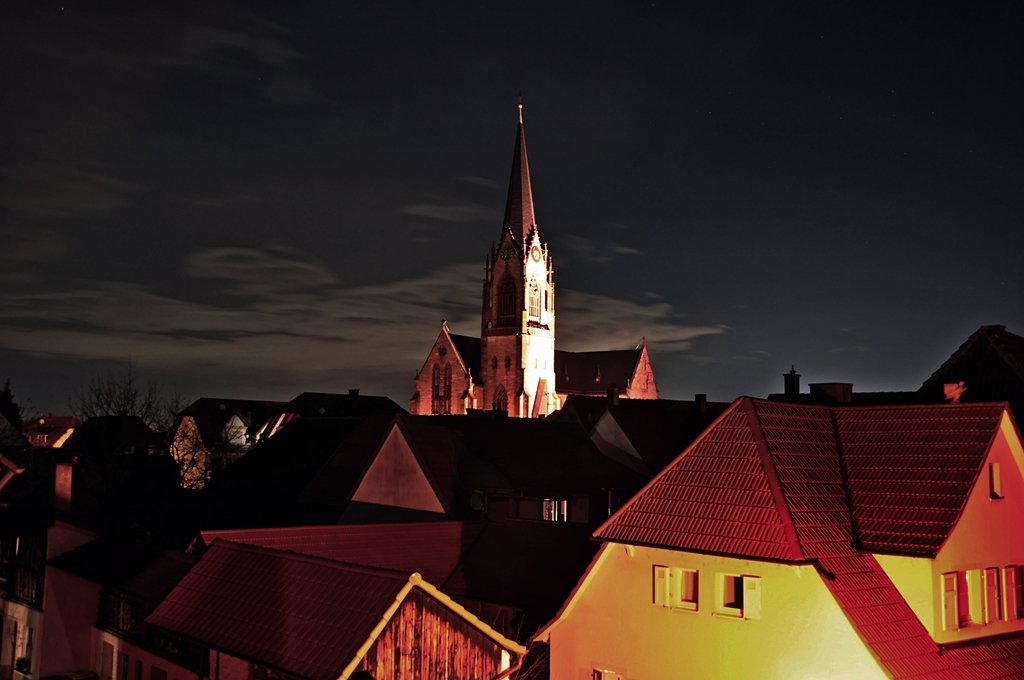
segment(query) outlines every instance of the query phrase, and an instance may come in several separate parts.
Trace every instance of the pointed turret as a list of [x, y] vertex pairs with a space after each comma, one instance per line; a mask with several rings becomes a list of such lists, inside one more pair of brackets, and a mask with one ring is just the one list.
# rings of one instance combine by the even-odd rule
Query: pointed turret
[[535, 222], [532, 194], [526, 148], [522, 113], [523, 105], [521, 101], [518, 105], [518, 120], [514, 154], [503, 224], [503, 229], [510, 231], [516, 240], [522, 245]]

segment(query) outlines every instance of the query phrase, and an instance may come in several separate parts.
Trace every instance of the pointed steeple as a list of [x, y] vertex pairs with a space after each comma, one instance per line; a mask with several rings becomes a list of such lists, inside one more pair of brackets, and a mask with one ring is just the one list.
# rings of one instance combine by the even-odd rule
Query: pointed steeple
[[522, 113], [523, 105], [521, 100], [518, 105], [518, 122], [513, 160], [503, 224], [503, 228], [511, 231], [513, 236], [522, 244], [535, 222], [532, 194], [526, 148]]

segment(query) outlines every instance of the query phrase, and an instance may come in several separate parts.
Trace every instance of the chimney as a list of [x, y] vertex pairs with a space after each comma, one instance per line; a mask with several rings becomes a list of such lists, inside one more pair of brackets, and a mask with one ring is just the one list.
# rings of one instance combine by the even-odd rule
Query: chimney
[[695, 403], [699, 414], [704, 415], [707, 411], [707, 395], [699, 393], [695, 395]]
[[359, 389], [349, 389], [348, 394], [352, 397], [358, 397], [359, 395]]
[[787, 399], [796, 400], [799, 398], [800, 390], [800, 374], [796, 373], [795, 366], [791, 366], [791, 369], [789, 373], [783, 374], [784, 380], [784, 394]]

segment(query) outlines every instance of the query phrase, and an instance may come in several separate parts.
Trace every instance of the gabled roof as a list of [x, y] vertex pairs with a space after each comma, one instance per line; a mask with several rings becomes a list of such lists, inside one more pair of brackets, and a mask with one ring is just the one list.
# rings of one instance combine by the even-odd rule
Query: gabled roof
[[623, 393], [627, 389], [642, 355], [643, 349], [639, 347], [634, 349], [581, 352], [571, 352], [555, 349], [554, 365], [557, 392], [579, 394], [606, 394], [613, 386]]
[[442, 502], [453, 513], [465, 512], [470, 494], [475, 490], [496, 490], [538, 495], [594, 492], [611, 487], [626, 491], [639, 486], [640, 478], [635, 472], [601, 454], [581, 427], [574, 423], [515, 418], [477, 418], [461, 416], [400, 416], [397, 421], [402, 433]]
[[519, 104], [519, 118], [516, 130], [516, 138], [503, 223], [503, 233], [508, 230], [520, 245], [525, 244], [526, 238], [530, 231], [536, 224], [533, 202], [522, 115], [522, 104]]
[[469, 371], [475, 384], [483, 384], [483, 374], [480, 363], [481, 359], [481, 342], [480, 338], [455, 334], [449, 334], [452, 342], [460, 356], [463, 363]]
[[208, 545], [219, 539], [319, 557], [336, 561], [370, 566], [406, 572], [418, 572], [429, 581], [442, 585], [451, 575], [484, 528], [483, 522], [440, 521], [391, 524], [353, 524], [204, 531], [199, 534], [203, 544]]
[[944, 380], [949, 370], [958, 363], [966, 359], [979, 350], [979, 346], [989, 346], [1001, 359], [1018, 380], [1024, 381], [1024, 338], [1008, 331], [1003, 325], [984, 325], [972, 334], [922, 385], [922, 390], [934, 383]]
[[504, 648], [521, 654], [522, 648], [499, 635], [414, 574], [354, 565], [216, 539], [194, 568], [145, 621], [208, 646], [292, 675], [319, 680], [331, 680], [348, 675], [397, 609], [412, 588], [419, 587], [467, 623]]
[[350, 390], [347, 394], [332, 393], [304, 392], [294, 398], [284, 406], [284, 411], [297, 413], [303, 418], [326, 417], [361, 417], [373, 414], [392, 414], [407, 413], [404, 409], [388, 397], [365, 395], [360, 394], [358, 390]]
[[69, 459], [73, 456], [97, 459], [112, 455], [135, 454], [145, 454], [152, 449], [162, 447], [162, 437], [147, 426], [143, 420], [136, 416], [99, 416], [90, 418], [83, 424], [77, 427], [59, 451], [62, 458]]
[[147, 542], [109, 533], [50, 560], [51, 565], [90, 581], [135, 596], [153, 605], [165, 596], [189, 571], [198, 558], [157, 547]]
[[179, 413], [179, 417], [192, 417], [198, 429], [200, 438], [205, 446], [212, 449], [224, 444], [224, 427], [233, 416], [237, 416], [245, 424], [248, 434], [254, 434], [272, 417], [280, 413], [285, 406], [285, 402], [274, 401], [239, 399], [199, 398]]
[[524, 611], [523, 633], [530, 633], [538, 625], [551, 617], [568, 595], [598, 547], [585, 525], [531, 521], [487, 522], [478, 520], [362, 525], [341, 525], [218, 531], [204, 531], [199, 535], [204, 545], [220, 539], [321, 557], [333, 560], [421, 574], [453, 597], [515, 607]]
[[642, 459], [648, 470], [655, 472], [659, 471], [691, 443], [720, 415], [730, 406], [727, 402], [685, 401], [661, 399], [620, 399], [618, 403], [609, 405], [607, 411], [614, 419]]
[[335, 521], [350, 498], [365, 467], [374, 453], [382, 435], [390, 425], [392, 415], [378, 415], [365, 418], [301, 418], [293, 421], [274, 436], [262, 442], [233, 464], [213, 477], [208, 487], [208, 496], [218, 507], [208, 520], [218, 526], [272, 526], [321, 521]]
[[860, 545], [874, 551], [933, 556], [945, 541], [958, 518], [998, 427], [1005, 406], [996, 404], [846, 408], [832, 408], [784, 404], [744, 398], [738, 400], [682, 454], [595, 533], [604, 540], [791, 562], [826, 556], [838, 545]]
[[962, 678], [1007, 678], [1024, 676], [1024, 636], [1016, 635], [940, 649], [875, 558], [864, 550], [933, 557], [954, 528], [1006, 410], [1005, 404], [842, 408], [791, 405], [741, 398], [689, 448], [594, 534], [602, 539], [677, 549], [783, 561], [811, 560], [864, 643], [891, 677], [910, 680], [958, 680]]

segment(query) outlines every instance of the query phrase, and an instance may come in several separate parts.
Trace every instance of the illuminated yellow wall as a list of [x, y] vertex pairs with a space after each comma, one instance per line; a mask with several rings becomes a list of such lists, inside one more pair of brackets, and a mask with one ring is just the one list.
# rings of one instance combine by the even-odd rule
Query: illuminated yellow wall
[[[1024, 630], [1024, 620], [999, 621], [952, 631], [942, 631], [941, 614], [941, 575], [946, 572], [1024, 564], [1024, 543], [1021, 539], [1024, 519], [1024, 455], [1021, 444], [1008, 416], [1005, 412], [1000, 429], [994, 441], [985, 464], [958, 523], [934, 560], [932, 577], [935, 639], [940, 642], [962, 640], [1014, 631]], [[999, 463], [1001, 472], [1003, 498], [996, 500], [989, 498], [988, 463]]]
[[[591, 680], [594, 669], [613, 670], [627, 680], [663, 678], [817, 680], [867, 680], [886, 677], [853, 629], [814, 568], [744, 560], [606, 543], [589, 575], [557, 621], [542, 634], [551, 644], [551, 677], [556, 680]], [[761, 579], [761, 619], [745, 620], [715, 614], [717, 575], [723, 573], [757, 576]], [[677, 610], [652, 604], [653, 565], [699, 569], [698, 611]]]

